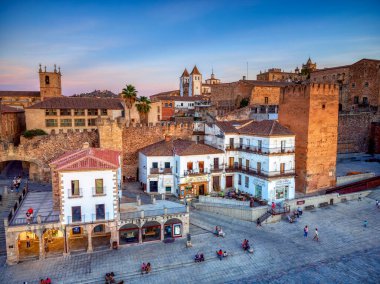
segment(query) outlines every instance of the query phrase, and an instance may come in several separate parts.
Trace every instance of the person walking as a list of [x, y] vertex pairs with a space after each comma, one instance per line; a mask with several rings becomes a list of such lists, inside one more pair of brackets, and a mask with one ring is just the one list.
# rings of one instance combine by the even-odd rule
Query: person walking
[[376, 200], [376, 207], [379, 208], [380, 208], [380, 204], [379, 200]]
[[308, 228], [307, 224], [304, 228], [304, 237], [307, 238], [308, 234]]
[[260, 218], [257, 218], [257, 227], [261, 226], [259, 227], [263, 226], [261, 224]]
[[315, 233], [313, 239], [314, 240], [319, 241], [319, 233], [317, 228], [315, 229]]
[[367, 228], [368, 224], [368, 221], [366, 220], [364, 220], [363, 224], [364, 228]]

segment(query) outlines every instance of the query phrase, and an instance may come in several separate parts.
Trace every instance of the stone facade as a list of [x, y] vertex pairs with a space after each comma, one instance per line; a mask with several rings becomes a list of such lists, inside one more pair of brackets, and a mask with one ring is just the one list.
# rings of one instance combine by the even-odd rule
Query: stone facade
[[297, 85], [285, 87], [281, 94], [279, 110], [279, 122], [283, 125], [289, 127], [296, 135], [296, 190], [302, 192], [307, 193], [334, 186], [336, 182], [336, 174], [335, 172], [336, 164], [338, 126], [338, 99], [339, 89], [337, 85], [327, 84], [309, 84], [305, 85]]
[[373, 122], [371, 125], [370, 141], [370, 145], [369, 149], [371, 153], [380, 154], [380, 122]]
[[8, 106], [1, 106], [1, 97], [0, 100], [0, 141], [3, 141], [18, 144], [20, 137], [21, 133], [25, 130], [25, 115], [23, 110], [16, 109]]
[[281, 87], [263, 86], [254, 86], [251, 93], [250, 100], [250, 105], [279, 105], [279, 100], [281, 91]]

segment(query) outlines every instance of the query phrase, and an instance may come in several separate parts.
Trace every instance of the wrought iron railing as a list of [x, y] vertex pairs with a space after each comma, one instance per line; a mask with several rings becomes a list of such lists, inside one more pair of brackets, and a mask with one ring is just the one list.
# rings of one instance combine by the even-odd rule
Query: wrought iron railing
[[68, 198], [78, 198], [83, 197], [83, 193], [82, 188], [78, 188], [77, 190], [70, 188], [68, 189], [67, 190], [68, 194]]
[[95, 196], [102, 196], [106, 195], [106, 187], [92, 187], [92, 195]]

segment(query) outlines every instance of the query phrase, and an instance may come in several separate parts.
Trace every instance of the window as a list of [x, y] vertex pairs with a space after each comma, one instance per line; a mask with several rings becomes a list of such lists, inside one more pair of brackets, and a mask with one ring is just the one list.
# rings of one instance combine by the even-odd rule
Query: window
[[284, 174], [285, 172], [285, 163], [280, 163], [280, 174]]
[[172, 103], [169, 103], [169, 107], [172, 107]]
[[281, 153], [284, 153], [285, 151], [286, 144], [286, 140], [281, 140]]
[[165, 103], [165, 107], [168, 107], [168, 103]]
[[85, 113], [84, 109], [74, 109], [74, 115], [77, 116], [84, 116], [85, 114]]
[[160, 115], [157, 115], [157, 120], [160, 120]]
[[367, 82], [365, 82], [364, 86], [367, 87], [369, 86], [369, 83]]
[[368, 98], [367, 97], [363, 97], [363, 105], [368, 105]]
[[80, 219], [82, 219], [81, 212], [81, 206], [73, 206], [72, 209], [72, 222], [79, 222], [83, 221]]
[[105, 220], [105, 205], [103, 204], [97, 204], [96, 207], [96, 220]]
[[45, 122], [46, 127], [56, 127], [58, 126], [58, 122], [57, 119], [46, 119]]
[[183, 106], [183, 103], [181, 103], [181, 106]]
[[95, 193], [96, 195], [100, 194], [104, 194], [103, 179], [95, 179]]
[[45, 111], [45, 115], [48, 116], [56, 116], [57, 114], [57, 110], [55, 109], [46, 109]]
[[48, 85], [50, 84], [49, 76], [45, 76], [45, 84]]
[[325, 104], [322, 104], [322, 108], [324, 111], [325, 107]]
[[241, 185], [242, 179], [242, 177], [240, 173], [238, 176], [238, 185]]
[[96, 126], [96, 119], [88, 119], [88, 126]]
[[268, 104], [268, 100], [269, 102], [268, 98], [269, 97], [265, 97], [265, 104]]
[[60, 122], [60, 126], [63, 127], [71, 127], [72, 125], [72, 120], [70, 119], [61, 119]]
[[72, 180], [71, 183], [71, 196], [80, 196], [79, 181], [80, 180]]
[[169, 186], [165, 187], [165, 191], [166, 193], [170, 193], [171, 192], [171, 188], [172, 187]]
[[60, 109], [60, 115], [63, 116], [71, 116], [71, 109]]
[[193, 162], [187, 162], [187, 170], [189, 171], [193, 170]]
[[261, 162], [257, 162], [257, 173], [260, 174], [261, 172]]
[[107, 109], [101, 109], [101, 116], [107, 116], [108, 114]]
[[169, 169], [170, 167], [170, 162], [165, 162], [165, 164], [164, 165], [166, 169]]
[[200, 173], [204, 173], [204, 161], [199, 161], [198, 163], [199, 171]]
[[249, 186], [249, 178], [247, 175], [245, 178], [245, 187], [248, 188]]
[[262, 149], [262, 140], [258, 140], [258, 150], [261, 151]]
[[98, 115], [98, 109], [88, 109], [87, 112], [88, 115]]
[[176, 174], [178, 174], [178, 161], [175, 162], [176, 168]]
[[100, 224], [102, 225], [97, 225], [96, 228], [95, 226], [93, 230], [95, 234], [98, 233], [103, 233], [105, 231], [104, 226], [105, 225]]
[[351, 87], [354, 88], [355, 88], [356, 84], [354, 83], [352, 83]]
[[354, 104], [358, 104], [359, 102], [359, 97], [358, 96], [354, 96]]
[[75, 122], [75, 126], [85, 126], [85, 119], [75, 119], [74, 122]]
[[214, 158], [214, 169], [219, 169], [219, 158]]
[[157, 112], [160, 112], [160, 106], [157, 106]]

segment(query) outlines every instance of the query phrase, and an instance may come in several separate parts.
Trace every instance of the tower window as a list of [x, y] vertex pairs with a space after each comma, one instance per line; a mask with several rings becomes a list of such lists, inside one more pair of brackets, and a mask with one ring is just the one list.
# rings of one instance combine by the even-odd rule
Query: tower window
[[369, 86], [369, 83], [367, 82], [365, 82], [364, 86], [367, 87]]
[[49, 84], [51, 82], [49, 80], [49, 76], [45, 76], [45, 84]]
[[324, 111], [325, 107], [325, 104], [322, 104], [322, 108]]
[[358, 96], [354, 96], [354, 104], [358, 104], [359, 102], [359, 97]]
[[265, 104], [268, 104], [268, 97], [265, 97]]

